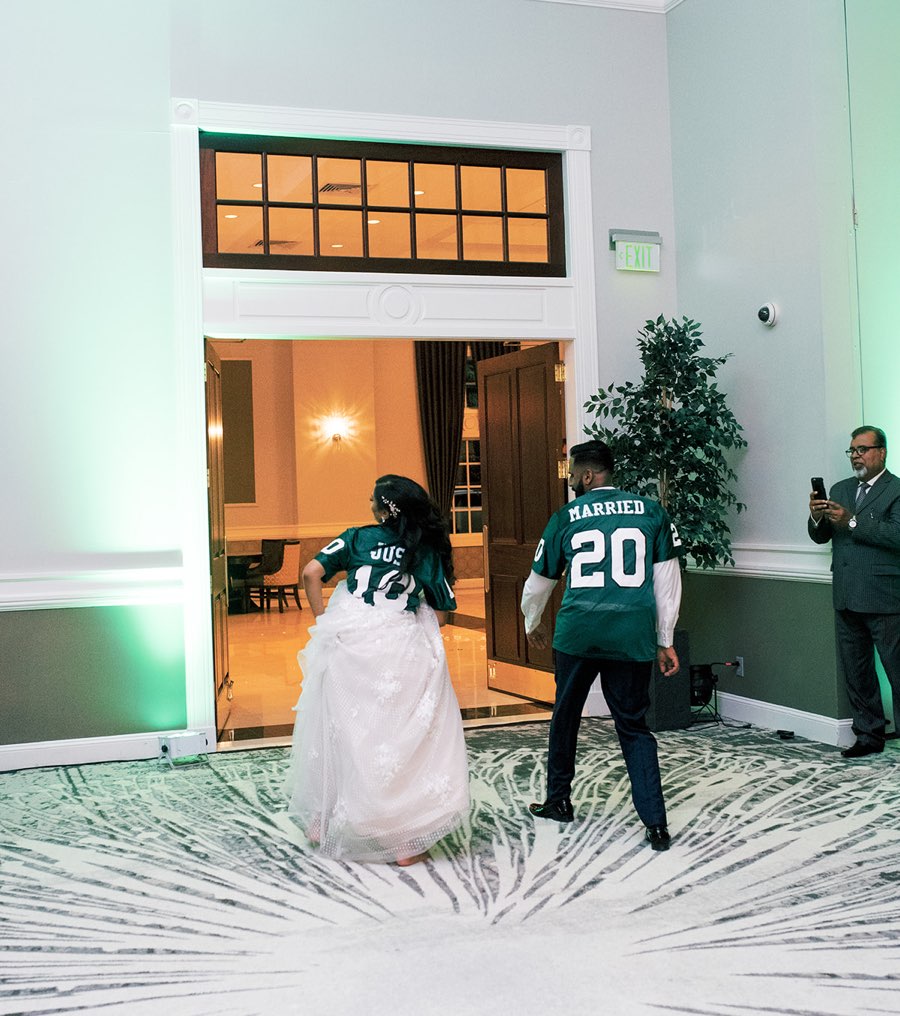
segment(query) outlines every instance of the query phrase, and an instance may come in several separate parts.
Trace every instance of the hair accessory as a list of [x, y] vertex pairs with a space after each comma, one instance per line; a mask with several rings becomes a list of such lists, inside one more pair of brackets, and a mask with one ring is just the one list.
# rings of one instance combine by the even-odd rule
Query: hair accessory
[[382, 495], [381, 500], [387, 509], [392, 518], [396, 518], [400, 515], [400, 511], [397, 505], [392, 501]]

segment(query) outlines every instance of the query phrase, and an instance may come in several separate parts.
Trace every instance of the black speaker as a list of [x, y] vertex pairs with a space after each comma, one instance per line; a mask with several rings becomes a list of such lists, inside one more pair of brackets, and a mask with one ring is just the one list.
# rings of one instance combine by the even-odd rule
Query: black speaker
[[654, 661], [650, 687], [650, 707], [647, 714], [647, 724], [652, 731], [661, 731], [688, 728], [692, 723], [690, 666], [689, 655], [689, 641], [687, 631], [675, 630], [674, 645], [681, 666], [677, 673], [668, 677], [661, 674]]

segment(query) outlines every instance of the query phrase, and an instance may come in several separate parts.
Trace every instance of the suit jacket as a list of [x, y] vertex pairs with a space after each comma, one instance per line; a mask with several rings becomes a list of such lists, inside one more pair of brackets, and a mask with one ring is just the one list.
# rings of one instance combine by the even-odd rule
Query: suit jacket
[[[817, 544], [832, 543], [833, 601], [835, 610], [850, 610], [862, 613], [900, 613], [900, 479], [886, 470], [863, 500], [856, 515], [856, 528], [835, 527], [824, 517], [817, 526], [810, 517], [808, 524], [809, 535]], [[832, 485], [829, 498], [853, 512], [858, 481], [854, 476]]]

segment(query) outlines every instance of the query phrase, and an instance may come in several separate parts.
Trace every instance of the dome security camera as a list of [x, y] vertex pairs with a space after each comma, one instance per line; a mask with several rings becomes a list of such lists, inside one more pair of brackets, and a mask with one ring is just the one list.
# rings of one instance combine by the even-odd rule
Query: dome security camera
[[777, 317], [777, 309], [775, 305], [771, 303], [766, 303], [758, 310], [757, 315], [760, 321], [767, 326], [771, 327], [775, 324]]

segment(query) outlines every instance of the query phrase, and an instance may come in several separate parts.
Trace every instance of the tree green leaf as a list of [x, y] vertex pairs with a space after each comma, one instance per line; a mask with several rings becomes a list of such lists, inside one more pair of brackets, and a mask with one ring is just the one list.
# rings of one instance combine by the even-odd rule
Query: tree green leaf
[[585, 425], [585, 433], [609, 443], [616, 461], [616, 483], [621, 487], [661, 500], [660, 491], [665, 488], [665, 505], [693, 561], [702, 569], [733, 563], [728, 517], [748, 510], [746, 505], [738, 501], [731, 485], [738, 479], [727, 454], [747, 447], [742, 428], [727, 405], [725, 394], [718, 387], [715, 374], [733, 353], [714, 358], [698, 355], [703, 346], [699, 323], [683, 315], [680, 322], [661, 315], [655, 321], [647, 320], [638, 334], [637, 345], [644, 373], [640, 381], [612, 382], [589, 399], [584, 410], [607, 421], [608, 426], [601, 426], [598, 420]]

